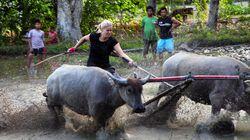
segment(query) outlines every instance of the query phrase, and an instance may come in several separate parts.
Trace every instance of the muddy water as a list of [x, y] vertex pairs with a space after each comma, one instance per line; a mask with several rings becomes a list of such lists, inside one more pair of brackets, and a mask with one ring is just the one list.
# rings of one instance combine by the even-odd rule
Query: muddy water
[[[126, 129], [115, 135], [111, 135], [102, 130], [94, 134], [87, 134], [80, 131], [76, 133], [70, 130], [62, 128], [58, 129], [51, 128], [51, 118], [46, 107], [45, 100], [42, 95], [46, 88], [46, 78], [54, 68], [46, 64], [44, 69], [38, 69], [37, 73], [34, 77], [30, 78], [25, 67], [26, 62], [24, 57], [6, 57], [0, 59], [0, 128], [0, 140], [4, 139], [13, 140], [19, 139], [22, 140], [31, 139], [44, 140], [42, 139], [60, 140], [73, 139], [71, 140], [86, 139], [143, 139], [150, 140], [173, 139], [193, 139], [197, 140], [218, 139], [232, 140], [234, 139], [245, 140], [249, 139], [250, 133], [250, 118], [242, 111], [233, 115], [234, 121], [236, 128], [236, 133], [228, 136], [216, 136], [208, 133], [198, 134], [195, 131], [195, 126], [200, 123], [206, 121], [210, 116], [211, 106], [197, 104], [184, 97], [181, 98], [178, 103], [177, 114], [177, 119], [173, 122], [167, 122], [161, 125], [147, 126], [139, 125], [131, 127], [126, 127]], [[114, 117], [117, 124], [122, 125], [126, 124], [129, 117], [127, 107], [123, 106], [117, 110]], [[147, 84], [144, 88], [144, 101], [150, 99], [157, 90], [159, 84]], [[147, 68], [154, 73], [160, 74], [159, 66], [152, 66]], [[127, 72], [122, 74], [125, 75], [136, 69], [134, 69]], [[227, 114], [227, 112], [223, 110], [223, 114]], [[137, 71], [138, 74], [143, 74], [139, 71]], [[1, 129], [5, 127], [6, 125], [8, 127], [2, 130]], [[118, 70], [122, 72], [123, 70]]]

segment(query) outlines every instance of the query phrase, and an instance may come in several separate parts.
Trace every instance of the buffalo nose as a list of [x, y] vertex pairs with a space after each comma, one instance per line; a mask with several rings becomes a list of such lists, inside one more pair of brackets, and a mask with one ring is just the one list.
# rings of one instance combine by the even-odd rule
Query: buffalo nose
[[135, 113], [144, 113], [146, 110], [144, 106], [140, 106], [136, 108], [132, 111]]

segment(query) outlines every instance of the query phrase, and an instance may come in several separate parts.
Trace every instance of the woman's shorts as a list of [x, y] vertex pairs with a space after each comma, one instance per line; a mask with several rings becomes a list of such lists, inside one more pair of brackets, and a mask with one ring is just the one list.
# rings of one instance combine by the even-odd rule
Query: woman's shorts
[[172, 53], [174, 50], [174, 42], [173, 38], [168, 38], [170, 39], [160, 39], [157, 43], [157, 53], [160, 54], [166, 51], [169, 53]]

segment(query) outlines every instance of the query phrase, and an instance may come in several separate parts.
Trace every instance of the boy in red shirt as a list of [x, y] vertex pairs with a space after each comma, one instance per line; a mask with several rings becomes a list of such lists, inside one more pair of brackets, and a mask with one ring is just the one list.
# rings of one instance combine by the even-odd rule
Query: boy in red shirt
[[48, 35], [48, 39], [47, 44], [57, 44], [59, 42], [59, 38], [58, 37], [57, 32], [56, 32], [54, 27], [51, 27], [49, 30]]

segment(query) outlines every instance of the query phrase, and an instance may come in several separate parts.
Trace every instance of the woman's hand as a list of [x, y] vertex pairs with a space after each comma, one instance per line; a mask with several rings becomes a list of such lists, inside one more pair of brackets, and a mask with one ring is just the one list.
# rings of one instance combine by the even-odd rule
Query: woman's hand
[[29, 51], [30, 53], [33, 52], [33, 48], [30, 48]]
[[129, 61], [128, 64], [130, 67], [136, 67], [136, 63], [133, 61]]
[[74, 47], [72, 47], [68, 49], [67, 52], [71, 53], [75, 52], [76, 48]]

